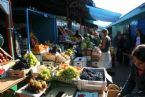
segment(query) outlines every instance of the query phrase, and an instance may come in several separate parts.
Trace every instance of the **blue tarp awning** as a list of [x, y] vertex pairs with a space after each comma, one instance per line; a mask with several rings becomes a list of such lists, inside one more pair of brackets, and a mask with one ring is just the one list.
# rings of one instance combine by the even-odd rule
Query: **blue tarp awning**
[[113, 12], [103, 9], [99, 8], [86, 5], [87, 9], [88, 7], [89, 13], [92, 17], [94, 20], [99, 20], [109, 22], [114, 22], [118, 20], [121, 15], [120, 13]]

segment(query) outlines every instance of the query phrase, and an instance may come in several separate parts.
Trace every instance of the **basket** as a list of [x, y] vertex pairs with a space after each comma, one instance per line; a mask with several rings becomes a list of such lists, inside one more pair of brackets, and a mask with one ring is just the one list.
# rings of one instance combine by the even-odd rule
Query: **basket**
[[107, 97], [117, 97], [117, 94], [121, 91], [117, 90], [108, 90], [108, 94]]

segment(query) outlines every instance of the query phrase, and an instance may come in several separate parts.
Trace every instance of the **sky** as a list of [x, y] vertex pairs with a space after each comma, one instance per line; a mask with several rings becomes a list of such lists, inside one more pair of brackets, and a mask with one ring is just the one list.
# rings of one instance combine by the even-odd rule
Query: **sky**
[[108, 10], [115, 12], [122, 13], [120, 14], [125, 14], [135, 8], [140, 5], [144, 2], [145, 2], [145, 0], [93, 0], [96, 6], [97, 7], [98, 7]]
[[[145, 2], [145, 0], [93, 0], [93, 2], [94, 2], [96, 7], [102, 8], [107, 10], [115, 12], [120, 13], [123, 15], [127, 13], [135, 8]], [[105, 27], [110, 24], [112, 24], [110, 22], [96, 21], [95, 20], [96, 24], [102, 25], [100, 26]]]

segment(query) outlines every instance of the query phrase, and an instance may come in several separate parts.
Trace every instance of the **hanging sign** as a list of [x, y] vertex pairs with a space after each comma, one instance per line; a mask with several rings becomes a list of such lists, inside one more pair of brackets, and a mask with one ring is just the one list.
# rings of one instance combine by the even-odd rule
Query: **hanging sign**
[[9, 1], [7, 0], [0, 0], [0, 7], [6, 14], [10, 14], [9, 5]]

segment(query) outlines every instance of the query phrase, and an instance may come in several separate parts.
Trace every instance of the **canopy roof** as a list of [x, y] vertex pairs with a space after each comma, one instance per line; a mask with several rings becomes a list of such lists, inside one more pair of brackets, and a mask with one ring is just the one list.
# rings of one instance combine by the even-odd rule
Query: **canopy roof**
[[94, 4], [92, 0], [42, 0], [11, 0], [12, 2], [12, 6], [15, 8], [23, 7], [24, 8], [33, 7], [40, 11], [56, 15], [60, 16], [64, 16], [70, 19], [75, 20], [80, 23], [84, 25], [87, 24], [87, 25], [91, 23], [92, 25], [96, 25], [98, 24], [94, 24], [93, 20], [94, 21], [100, 20], [103, 21], [110, 22], [114, 22], [119, 19], [119, 18], [121, 15], [122, 14], [110, 11], [96, 7], [94, 7]]
[[118, 20], [121, 15], [120, 13], [113, 12], [103, 9], [99, 8], [86, 5], [86, 6], [88, 9], [89, 13], [92, 17], [93, 19], [98, 20], [110, 22], [114, 22]]

